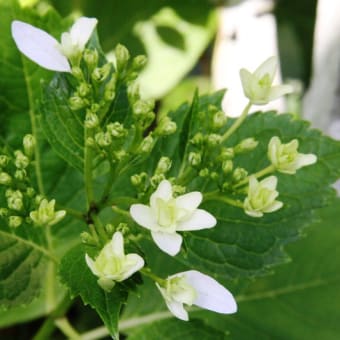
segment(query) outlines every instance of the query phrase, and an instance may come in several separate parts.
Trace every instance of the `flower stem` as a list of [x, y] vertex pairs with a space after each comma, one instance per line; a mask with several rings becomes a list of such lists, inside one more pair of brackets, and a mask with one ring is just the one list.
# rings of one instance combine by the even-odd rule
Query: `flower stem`
[[94, 198], [93, 195], [93, 186], [92, 169], [93, 151], [90, 146], [86, 146], [86, 141], [88, 137], [91, 137], [92, 133], [89, 129], [85, 127], [84, 130], [85, 147], [84, 154], [84, 178], [87, 203], [87, 208], [90, 209], [92, 203]]
[[[274, 165], [271, 164], [265, 168], [257, 172], [250, 176], [255, 176], [257, 178], [259, 178], [271, 173], [273, 173], [275, 170], [276, 169]], [[250, 175], [249, 177], [248, 175], [245, 179], [239, 182], [235, 185], [234, 184], [233, 189], [237, 188], [244, 185], [248, 183], [249, 181]]]
[[68, 339], [77, 340], [81, 340], [81, 337], [79, 333], [75, 330], [66, 317], [62, 317], [55, 320], [55, 324], [59, 329], [62, 333], [68, 337]]
[[222, 137], [222, 142], [226, 141], [238, 128], [243, 122], [247, 116], [250, 109], [252, 105], [253, 104], [249, 101], [242, 113], [238, 118], [232, 125], [224, 134]]
[[203, 200], [206, 201], [212, 200], [219, 201], [229, 204], [229, 205], [241, 208], [243, 208], [243, 204], [241, 201], [230, 198], [223, 195], [217, 190], [212, 192], [204, 194]]
[[91, 217], [94, 223], [95, 228], [101, 240], [104, 244], [106, 244], [108, 240], [108, 236], [102, 224], [102, 223], [97, 215], [98, 214], [93, 213], [92, 215], [91, 213]]
[[129, 212], [122, 209], [114, 205], [113, 204], [112, 209], [113, 211], [118, 214], [122, 215], [126, 217], [131, 218], [130, 214]]
[[164, 286], [166, 282], [167, 281], [163, 279], [152, 273], [150, 268], [142, 268], [140, 271], [143, 275], [148, 277], [152, 279], [154, 281], [163, 286]]

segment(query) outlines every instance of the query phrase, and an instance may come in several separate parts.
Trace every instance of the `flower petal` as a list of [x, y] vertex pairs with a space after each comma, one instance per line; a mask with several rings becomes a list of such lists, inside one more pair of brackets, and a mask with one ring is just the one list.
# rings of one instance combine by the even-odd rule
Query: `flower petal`
[[296, 163], [297, 161], [297, 168], [301, 168], [301, 167], [310, 165], [316, 163], [317, 159], [317, 156], [313, 154], [299, 154]]
[[151, 234], [154, 241], [161, 250], [172, 256], [175, 256], [180, 250], [182, 242], [182, 236], [176, 233], [168, 234], [169, 233], [156, 232], [152, 231]]
[[88, 266], [92, 273], [97, 276], [100, 276], [100, 274], [97, 270], [95, 264], [96, 263], [92, 260], [93, 259], [89, 257], [88, 254], [85, 254], [85, 259]]
[[275, 190], [277, 185], [277, 177], [275, 176], [269, 176], [262, 180], [260, 183], [261, 186], [270, 190]]
[[157, 223], [150, 207], [142, 204], [132, 204], [130, 208], [130, 214], [135, 221], [137, 223], [141, 226], [150, 230], [154, 229], [157, 227]]
[[237, 307], [236, 302], [232, 294], [224, 287], [215, 280], [208, 276], [197, 271], [192, 270], [182, 273], [186, 277], [187, 281], [196, 291], [198, 295], [194, 302], [194, 304], [200, 307], [219, 313], [228, 314], [237, 312]]
[[272, 204], [262, 209], [263, 212], [268, 213], [273, 212], [280, 209], [281, 207], [282, 209], [283, 203], [280, 201], [274, 201]]
[[241, 69], [240, 72], [240, 77], [244, 93], [247, 98], [252, 99], [252, 85], [254, 78], [252, 74], [247, 70], [245, 69]]
[[282, 85], [272, 86], [268, 97], [268, 101], [271, 101], [276, 99], [280, 97], [293, 92], [294, 90], [293, 86], [289, 85], [285, 84], [287, 85]]
[[274, 55], [266, 60], [257, 68], [253, 74], [256, 78], [260, 79], [267, 74], [268, 74], [270, 78], [270, 82], [272, 83], [276, 72], [277, 66], [277, 59]]
[[56, 39], [44, 31], [29, 24], [19, 21], [13, 21], [11, 28], [13, 38], [19, 50], [27, 57], [42, 67], [52, 71], [65, 72], [72, 72], [67, 58], [56, 48], [59, 44]]
[[124, 243], [123, 236], [121, 232], [115, 232], [112, 237], [111, 245], [112, 251], [113, 254], [118, 257], [123, 257], [124, 255]]
[[76, 20], [72, 27], [70, 31], [71, 39], [72, 37], [72, 42], [77, 44], [81, 51], [82, 50], [83, 50], [86, 44], [90, 38], [95, 27], [96, 27], [98, 20], [95, 18], [80, 17], [80, 18]]
[[176, 205], [181, 208], [191, 211], [196, 209], [200, 204], [202, 201], [202, 194], [199, 192], [191, 192], [180, 196], [176, 198]]
[[137, 254], [132, 253], [127, 255], [126, 256], [126, 260], [131, 266], [125, 272], [122, 280], [124, 280], [128, 278], [136, 272], [140, 270], [144, 265], [144, 261], [142, 257], [141, 256]]
[[198, 230], [211, 228], [215, 226], [217, 221], [215, 217], [208, 212], [202, 209], [196, 209], [192, 215], [191, 218], [187, 220], [182, 222], [177, 226], [176, 230], [181, 231]]
[[168, 180], [164, 180], [162, 181], [161, 181], [156, 190], [151, 196], [150, 199], [150, 205], [152, 206], [154, 205], [154, 201], [158, 198], [160, 198], [166, 201], [167, 201], [172, 198], [172, 188], [171, 184]]

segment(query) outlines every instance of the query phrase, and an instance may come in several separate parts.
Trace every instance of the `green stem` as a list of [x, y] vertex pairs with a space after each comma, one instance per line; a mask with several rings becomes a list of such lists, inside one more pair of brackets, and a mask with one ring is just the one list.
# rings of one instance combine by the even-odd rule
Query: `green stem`
[[56, 308], [44, 322], [35, 335], [32, 340], [42, 340], [51, 339], [50, 335], [52, 334], [55, 328], [55, 319], [60, 317], [64, 315], [69, 308], [71, 306], [72, 302], [69, 297], [70, 296], [65, 296], [65, 297]]
[[81, 212], [77, 210], [65, 207], [58, 205], [56, 205], [56, 210], [65, 210], [67, 215], [69, 215], [78, 219], [84, 221], [84, 214]]
[[224, 134], [222, 137], [222, 142], [226, 141], [238, 128], [243, 122], [245, 120], [252, 105], [253, 104], [249, 101], [242, 113], [238, 118], [232, 125]]
[[150, 278], [154, 281], [163, 286], [165, 285], [166, 281], [166, 280], [159, 277], [151, 272], [150, 268], [142, 268], [140, 271], [142, 275], [146, 276]]
[[68, 339], [75, 340], [81, 340], [81, 337], [79, 333], [75, 330], [66, 317], [64, 317], [55, 320], [55, 324], [62, 332], [62, 333], [68, 337]]
[[88, 210], [89, 210], [94, 199], [93, 192], [93, 186], [92, 169], [93, 151], [90, 146], [86, 146], [86, 141], [88, 137], [92, 137], [92, 133], [91, 130], [90, 130], [85, 127], [84, 130], [85, 147], [84, 154], [84, 177], [85, 187], [87, 202], [87, 206]]
[[204, 201], [214, 200], [223, 202], [236, 207], [243, 208], [243, 203], [240, 201], [232, 199], [228, 197], [220, 195], [222, 194], [217, 190], [212, 192], [204, 194]]
[[129, 212], [122, 209], [114, 205], [113, 204], [112, 209], [113, 211], [118, 214], [122, 215], [126, 217], [131, 218], [130, 214]]
[[109, 239], [108, 240], [108, 236], [97, 214], [93, 213], [92, 215], [91, 213], [91, 217], [94, 223], [95, 228], [100, 238], [104, 245], [105, 244], [106, 244]]
[[[251, 175], [252, 176], [256, 176], [254, 177], [259, 178], [271, 173], [275, 172], [276, 169], [274, 165], [271, 164], [265, 168]], [[235, 185], [233, 187], [234, 189], [244, 185], [248, 183], [249, 181], [250, 175], [243, 180], [239, 182]]]

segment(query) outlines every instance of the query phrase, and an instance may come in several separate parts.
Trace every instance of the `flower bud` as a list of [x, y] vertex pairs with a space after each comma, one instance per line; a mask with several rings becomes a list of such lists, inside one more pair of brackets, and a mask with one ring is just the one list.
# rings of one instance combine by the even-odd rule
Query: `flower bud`
[[112, 140], [111, 135], [107, 132], [100, 132], [95, 135], [95, 140], [98, 145], [102, 147], [104, 147], [109, 146], [112, 142]]
[[219, 129], [226, 125], [227, 119], [227, 118], [226, 114], [222, 111], [217, 111], [213, 116], [213, 128], [215, 129]]
[[22, 224], [23, 220], [23, 218], [19, 216], [10, 216], [8, 220], [9, 227], [13, 228], [17, 228], [18, 227]]
[[76, 95], [69, 98], [69, 104], [70, 108], [72, 111], [76, 111], [81, 109], [88, 105], [88, 100], [84, 99], [79, 96]]
[[57, 223], [66, 216], [66, 211], [62, 210], [58, 211], [55, 211], [55, 200], [53, 199], [49, 203], [47, 199], [42, 199], [37, 210], [33, 211], [30, 213], [30, 217], [36, 226], [51, 226]]
[[222, 137], [220, 135], [216, 134], [211, 134], [207, 136], [207, 144], [212, 147], [212, 146], [216, 146], [220, 144], [222, 139]]
[[7, 202], [8, 208], [13, 209], [11, 210], [21, 211], [23, 208], [23, 196], [21, 192], [22, 191], [16, 190], [15, 191], [11, 190], [12, 191], [7, 190], [6, 193], [7, 198]]
[[217, 180], [219, 178], [219, 174], [215, 171], [214, 171], [210, 173], [210, 178], [213, 180]]
[[127, 153], [125, 150], [121, 149], [122, 150], [118, 150], [114, 152], [114, 157], [119, 161], [123, 160], [125, 157], [126, 159]]
[[133, 105], [133, 111], [135, 115], [142, 115], [147, 113], [153, 110], [154, 106], [154, 101], [152, 100], [137, 100]]
[[95, 82], [100, 83], [104, 81], [109, 75], [111, 70], [111, 65], [112, 64], [108, 63], [99, 68], [98, 67], [94, 69], [91, 75], [92, 78]]
[[157, 187], [161, 181], [163, 181], [165, 178], [164, 174], [157, 174], [155, 175], [150, 178], [150, 182], [153, 187]]
[[0, 217], [3, 218], [8, 216], [8, 209], [6, 208], [2, 208], [4, 207], [0, 208]]
[[113, 122], [115, 123], [109, 123], [106, 127], [107, 132], [111, 134], [112, 137], [117, 138], [121, 138], [126, 136], [128, 132], [127, 131], [122, 124], [118, 122]]
[[170, 158], [166, 157], [161, 157], [157, 165], [156, 169], [155, 174], [163, 174], [167, 172], [171, 167], [171, 162]]
[[28, 166], [30, 162], [28, 157], [24, 155], [22, 151], [21, 150], [17, 150], [14, 152], [15, 158], [15, 166], [19, 169], [24, 169]]
[[77, 88], [77, 92], [80, 97], [85, 97], [89, 95], [91, 91], [91, 86], [88, 84], [84, 82], [80, 84]]
[[84, 123], [86, 128], [91, 129], [92, 129], [98, 126], [99, 124], [99, 120], [97, 115], [89, 110], [87, 110], [85, 119], [85, 123]]
[[203, 168], [205, 169], [201, 169], [199, 172], [199, 176], [201, 177], [205, 177], [209, 176], [209, 172], [210, 173], [208, 168]]
[[196, 152], [190, 152], [188, 158], [189, 164], [194, 167], [195, 167], [201, 164], [202, 159], [201, 158], [201, 154]]
[[257, 142], [254, 138], [246, 138], [234, 148], [234, 150], [236, 154], [250, 151], [256, 148], [258, 144], [258, 140]]
[[130, 102], [133, 103], [138, 100], [139, 96], [139, 84], [137, 82], [133, 82], [128, 86], [127, 91], [128, 97]]
[[146, 65], [147, 61], [147, 57], [144, 55], [139, 55], [135, 57], [132, 62], [132, 69], [139, 71]]
[[5, 155], [0, 155], [0, 167], [6, 167], [9, 161], [9, 157]]
[[111, 224], [106, 224], [104, 228], [106, 229], [104, 230], [108, 233], [106, 234], [112, 235], [115, 231], [115, 227]]
[[86, 139], [86, 146], [92, 147], [95, 146], [96, 143], [94, 139], [95, 138], [89, 137]]
[[132, 175], [130, 179], [133, 186], [139, 187], [144, 186], [146, 182], [148, 177], [147, 173], [143, 172], [139, 174]]
[[0, 184], [3, 185], [7, 185], [11, 184], [12, 180], [11, 176], [7, 173], [5, 172], [1, 172], [0, 175]]
[[248, 172], [243, 168], [237, 167], [234, 171], [232, 177], [234, 182], [238, 182], [246, 178], [248, 174]]
[[92, 245], [97, 245], [97, 242], [96, 242], [91, 234], [87, 232], [82, 232], [80, 235], [81, 242], [85, 244]]
[[124, 46], [120, 44], [118, 44], [115, 49], [116, 63], [117, 68], [119, 71], [123, 69], [126, 65], [130, 57], [130, 55], [128, 49]]
[[221, 152], [220, 156], [222, 160], [228, 160], [233, 158], [235, 154], [234, 149], [232, 148], [223, 148], [221, 151]]
[[144, 153], [149, 153], [151, 152], [153, 148], [155, 143], [154, 138], [150, 135], [148, 135], [148, 136], [144, 138], [140, 145], [138, 149], [139, 152]]
[[222, 162], [222, 169], [224, 173], [224, 174], [228, 174], [232, 172], [233, 168], [233, 161], [231, 160], [226, 160]]
[[199, 132], [200, 133], [196, 133], [192, 139], [189, 141], [194, 145], [198, 146], [202, 145], [202, 144], [204, 140], [203, 134]]
[[31, 198], [35, 195], [35, 192], [34, 188], [30, 187], [29, 186], [26, 190], [26, 195]]
[[80, 67], [79, 67], [76, 66], [72, 68], [72, 74], [77, 80], [82, 81], [84, 80], [84, 76], [82, 71]]
[[163, 117], [160, 121], [155, 131], [156, 134], [160, 136], [165, 136], [173, 134], [176, 131], [177, 127], [176, 123], [172, 121], [171, 120], [169, 117]]
[[25, 154], [29, 157], [31, 157], [34, 153], [36, 143], [35, 138], [32, 134], [26, 134], [23, 139], [23, 146]]
[[19, 169], [15, 171], [14, 175], [15, 179], [16, 179], [20, 181], [24, 181], [27, 177], [27, 173], [25, 169]]
[[97, 66], [98, 62], [98, 52], [96, 49], [90, 50], [92, 49], [85, 49], [83, 56], [85, 62], [89, 70], [91, 71]]

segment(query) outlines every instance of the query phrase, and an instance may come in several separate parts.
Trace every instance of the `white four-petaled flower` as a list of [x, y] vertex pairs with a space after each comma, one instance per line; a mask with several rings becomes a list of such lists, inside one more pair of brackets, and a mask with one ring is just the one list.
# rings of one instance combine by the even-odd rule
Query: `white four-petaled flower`
[[216, 218], [206, 211], [201, 209], [197, 209], [202, 200], [202, 194], [199, 192], [191, 192], [174, 198], [173, 195], [171, 183], [164, 179], [159, 185], [155, 192], [150, 196], [150, 206], [139, 204], [133, 204], [130, 208], [130, 213], [133, 219], [141, 226], [150, 230], [153, 239], [159, 248], [170, 255], [175, 256], [180, 250], [182, 242], [182, 236], [176, 231], [185, 231], [205, 229], [214, 227], [216, 224]]
[[124, 242], [122, 232], [114, 232], [112, 239], [108, 244], [106, 244], [94, 261], [86, 254], [85, 256], [86, 262], [93, 274], [99, 277], [98, 283], [105, 291], [109, 291], [112, 289], [116, 282], [121, 282], [128, 278], [141, 269], [144, 265], [144, 260], [140, 255], [132, 253], [125, 255], [124, 250]]
[[194, 270], [178, 273], [167, 278], [164, 284], [155, 283], [156, 284], [162, 295], [170, 312], [176, 317], [184, 321], [188, 321], [188, 313], [184, 308], [183, 303], [189, 306], [194, 305], [219, 313], [228, 314], [235, 313], [237, 309], [236, 301], [231, 293], [214, 279], [206, 275]]
[[13, 21], [11, 26], [13, 38], [19, 50], [27, 57], [42, 67], [49, 70], [61, 72], [71, 72], [70, 60], [77, 59], [84, 49], [86, 44], [90, 38], [98, 20], [94, 18], [81, 17], [74, 23], [69, 32], [64, 32], [61, 37], [61, 44], [56, 39], [46, 32], [27, 23], [17, 20]]
[[243, 89], [245, 96], [249, 99], [252, 104], [259, 105], [263, 105], [284, 95], [292, 92], [293, 90], [292, 86], [288, 85], [280, 85], [274, 86], [272, 85], [276, 71], [277, 67], [277, 61], [276, 57], [271, 57], [265, 61], [252, 73], [245, 69], [240, 69], [240, 75]]
[[313, 164], [317, 161], [317, 156], [313, 154], [306, 154], [298, 153], [298, 149], [299, 143], [297, 139], [293, 139], [293, 140], [286, 144], [281, 143], [281, 141], [278, 136], [271, 137], [268, 147], [268, 158], [278, 171], [283, 173], [290, 174], [295, 174], [299, 168]]
[[248, 194], [244, 202], [244, 209], [247, 214], [253, 217], [262, 217], [264, 213], [268, 213], [273, 212], [279, 209], [283, 206], [282, 202], [275, 200], [279, 194], [276, 190], [277, 182], [277, 177], [273, 176], [268, 177], [259, 182], [254, 175], [249, 177], [249, 183]]

